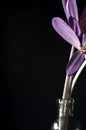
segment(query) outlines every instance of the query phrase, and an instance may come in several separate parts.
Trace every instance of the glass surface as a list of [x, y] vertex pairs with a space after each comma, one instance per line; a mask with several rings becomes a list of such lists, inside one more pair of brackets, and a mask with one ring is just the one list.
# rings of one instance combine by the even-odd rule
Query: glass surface
[[57, 103], [57, 117], [53, 124], [52, 125], [51, 130], [81, 130], [81, 127], [80, 122], [75, 119], [73, 114], [74, 108], [74, 100], [73, 99], [65, 100], [58, 99], [56, 103]]

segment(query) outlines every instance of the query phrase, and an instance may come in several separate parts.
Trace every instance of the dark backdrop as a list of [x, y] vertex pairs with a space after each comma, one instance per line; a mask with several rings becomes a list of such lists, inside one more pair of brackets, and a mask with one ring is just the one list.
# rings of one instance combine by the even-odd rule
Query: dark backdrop
[[[70, 48], [71, 46], [65, 41], [56, 33], [52, 27], [51, 23], [51, 19], [55, 16], [61, 17], [66, 21], [65, 15], [62, 8], [61, 1], [59, 0], [43, 1], [45, 0], [39, 2], [34, 0], [30, 2], [22, 2], [18, 3], [6, 2], [1, 4], [0, 13], [1, 14], [0, 21], [1, 28], [0, 49], [0, 76], [1, 74], [0, 83], [0, 88], [1, 86], [0, 93], [1, 96], [0, 101], [0, 105], [1, 109], [0, 114], [1, 121], [0, 124], [1, 130], [36, 130], [34, 129], [41, 130], [50, 130], [51, 123], [52, 123], [56, 116], [56, 99], [61, 98], [62, 94], [65, 77], [65, 69], [67, 64]], [[85, 123], [86, 121], [85, 117], [86, 113], [85, 108], [86, 110], [86, 100], [85, 102], [86, 94], [86, 69], [84, 69], [75, 87], [74, 91], [73, 96], [75, 100], [75, 109], [74, 113], [76, 118], [80, 121], [84, 129], [86, 129]], [[83, 8], [86, 4], [85, 0], [78, 0], [79, 12], [81, 14]]]

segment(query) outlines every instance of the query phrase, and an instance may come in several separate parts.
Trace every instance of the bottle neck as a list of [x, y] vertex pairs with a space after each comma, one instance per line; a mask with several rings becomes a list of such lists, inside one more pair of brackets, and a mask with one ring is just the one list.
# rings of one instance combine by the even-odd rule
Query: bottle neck
[[59, 117], [68, 116], [73, 116], [74, 104], [74, 100], [72, 99], [67, 99], [69, 100], [63, 99], [57, 99], [57, 109], [58, 115]]

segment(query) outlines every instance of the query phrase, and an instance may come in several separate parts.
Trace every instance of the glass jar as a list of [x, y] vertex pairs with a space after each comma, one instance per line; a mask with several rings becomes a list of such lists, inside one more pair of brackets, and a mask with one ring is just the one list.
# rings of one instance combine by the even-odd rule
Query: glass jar
[[81, 126], [79, 122], [74, 118], [74, 113], [73, 115], [74, 109], [74, 99], [67, 99], [69, 100], [61, 99], [57, 99], [56, 104], [57, 102], [57, 117], [55, 121], [52, 125], [51, 130], [81, 130]]

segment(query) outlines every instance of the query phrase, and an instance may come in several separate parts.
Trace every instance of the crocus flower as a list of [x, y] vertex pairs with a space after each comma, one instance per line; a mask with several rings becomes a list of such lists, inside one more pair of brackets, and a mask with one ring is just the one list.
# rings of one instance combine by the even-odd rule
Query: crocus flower
[[[69, 76], [75, 73], [79, 68], [85, 59], [86, 51], [86, 6], [84, 9], [80, 18], [80, 19], [79, 21], [78, 14], [78, 10], [76, 0], [62, 0], [62, 3], [64, 10], [65, 13], [68, 21], [69, 26], [61, 19], [57, 17], [52, 19], [52, 23], [54, 28], [59, 35], [63, 37], [63, 38], [77, 49], [79, 50], [77, 51], [73, 54], [73, 55], [71, 59], [68, 63], [66, 71], [67, 75], [69, 75]], [[82, 37], [82, 45], [80, 42], [78, 37], [81, 35]]]
[[56, 17], [52, 19], [52, 24], [56, 32], [68, 42], [78, 50], [73, 54], [73, 55], [67, 66], [66, 73], [68, 76], [73, 75], [79, 68], [83, 62], [86, 58], [86, 35], [84, 32], [82, 39], [82, 44], [81, 44], [79, 39], [75, 32], [71, 29], [71, 27], [64, 22], [61, 18], [57, 17]]

